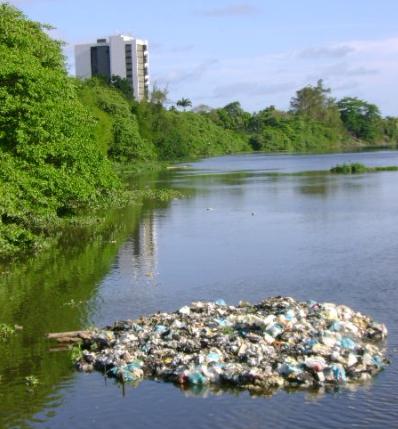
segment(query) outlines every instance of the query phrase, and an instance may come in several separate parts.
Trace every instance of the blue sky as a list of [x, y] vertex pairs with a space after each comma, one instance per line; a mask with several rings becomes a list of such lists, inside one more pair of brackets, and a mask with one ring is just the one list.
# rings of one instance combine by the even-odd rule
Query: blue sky
[[191, 99], [194, 105], [205, 104], [216, 107], [238, 99], [247, 110], [255, 111], [272, 104], [280, 108], [288, 108], [290, 99], [296, 90], [321, 78], [332, 88], [334, 97], [356, 96], [378, 104], [385, 115], [398, 115], [398, 0], [253, 0], [249, 1], [209, 0], [194, 1], [172, 0], [106, 0], [12, 0], [29, 18], [54, 25], [53, 36], [67, 42], [66, 51], [70, 72], [74, 73], [73, 44], [94, 41], [99, 37], [117, 33], [127, 33], [149, 40], [151, 80], [162, 87], [168, 87], [170, 100], [176, 100], [183, 96]]

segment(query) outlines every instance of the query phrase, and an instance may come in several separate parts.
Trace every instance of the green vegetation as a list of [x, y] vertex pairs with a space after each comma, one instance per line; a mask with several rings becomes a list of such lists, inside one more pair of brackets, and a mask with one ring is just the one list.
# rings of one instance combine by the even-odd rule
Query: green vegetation
[[398, 171], [398, 166], [392, 166], [372, 167], [368, 167], [360, 163], [351, 163], [349, 164], [341, 164], [337, 165], [330, 170], [331, 173], [338, 174], [361, 174], [369, 172], [395, 171]]
[[0, 128], [0, 193], [2, 197], [0, 203], [0, 256], [10, 255], [23, 250], [33, 250], [40, 246], [40, 239], [60, 217], [72, 214], [81, 207], [95, 207], [108, 198], [118, 185], [118, 181], [107, 158], [97, 147], [94, 121], [77, 97], [75, 83], [67, 77], [59, 42], [53, 40], [45, 33], [45, 27], [38, 23], [27, 20], [18, 10], [6, 4], [0, 4], [0, 11]]
[[[112, 160], [123, 164], [132, 163], [170, 161], [231, 153], [250, 149], [247, 138], [240, 136], [213, 123], [210, 118], [190, 112], [179, 112], [175, 110], [167, 111], [160, 103], [161, 96], [154, 102], [137, 102], [127, 98], [115, 88], [108, 85], [100, 79], [91, 79], [79, 84], [79, 95], [81, 100], [97, 120], [96, 134], [98, 138], [98, 146], [105, 151]], [[184, 105], [190, 100], [182, 99]], [[155, 91], [164, 95], [159, 88]]]
[[216, 124], [209, 118], [205, 116], [191, 112], [166, 111], [161, 105], [146, 102], [134, 103], [133, 110], [138, 120], [141, 135], [145, 140], [153, 143], [156, 149], [159, 160], [173, 160], [213, 156], [228, 153], [250, 150], [248, 139], [229, 130], [226, 130]]
[[358, 174], [365, 173], [368, 171], [368, 167], [360, 163], [351, 163], [349, 164], [341, 164], [337, 165], [330, 170], [331, 173], [340, 174]]
[[[113, 161], [127, 163], [132, 161], [153, 162], [159, 158], [152, 141], [141, 137], [138, 121], [132, 111], [132, 98], [123, 79], [114, 77], [109, 85], [99, 79], [81, 83], [68, 77], [65, 68], [60, 42], [52, 40], [46, 33], [47, 27], [29, 20], [17, 9], [7, 4], [0, 4], [0, 52], [2, 59], [0, 63], [0, 195], [0, 259], [38, 250], [49, 244], [63, 225], [71, 219], [76, 222], [76, 216], [84, 209], [98, 208], [116, 201], [123, 201], [120, 184]], [[134, 192], [133, 200], [146, 197], [145, 193]], [[162, 192], [160, 197], [164, 199], [166, 194]]]
[[[101, 78], [78, 81], [67, 76], [60, 43], [47, 35], [48, 26], [28, 20], [19, 10], [3, 2], [0, 7], [0, 176], [0, 258], [43, 248], [51, 237], [55, 237], [60, 225], [76, 220], [82, 209], [92, 209], [129, 200], [121, 187], [120, 173], [160, 170], [167, 162], [253, 150], [269, 151], [312, 152], [340, 150], [355, 146], [398, 144], [398, 118], [382, 118], [377, 106], [355, 98], [344, 98], [337, 102], [322, 82], [300, 89], [292, 99], [289, 112], [281, 111], [272, 106], [255, 113], [244, 112], [239, 102], [230, 103], [223, 108], [213, 109], [203, 105], [191, 111], [186, 111], [192, 104], [190, 98], [182, 98], [176, 103], [183, 111], [173, 106], [169, 109], [164, 108], [168, 98], [168, 91], [155, 85], [147, 101], [134, 101], [132, 88], [126, 79], [114, 76], [107, 82]], [[151, 191], [151, 199], [156, 195], [166, 199], [166, 191]], [[135, 192], [132, 199], [147, 198], [146, 192]]]
[[382, 118], [376, 106], [359, 99], [347, 98], [337, 101], [330, 96], [331, 89], [325, 87], [321, 79], [316, 86], [309, 85], [297, 91], [291, 102], [290, 111], [277, 110], [273, 105], [255, 113], [251, 114], [243, 110], [239, 102], [233, 102], [222, 108], [213, 110], [202, 107], [198, 109], [199, 113], [210, 118], [218, 125], [247, 137], [253, 150], [269, 151], [308, 152], [318, 152], [342, 150], [358, 146], [362, 147], [372, 145], [396, 145], [398, 141], [398, 119], [390, 117]]
[[72, 363], [74, 363], [78, 360], [83, 356], [83, 350], [82, 352], [81, 342], [78, 343], [73, 345], [73, 346], [70, 353]]
[[340, 111], [341, 117], [347, 130], [355, 137], [373, 143], [379, 141], [383, 138], [383, 133], [382, 120], [379, 109], [376, 105], [368, 103], [357, 98], [347, 97], [338, 102], [338, 107]]
[[337, 150], [343, 149], [348, 138], [342, 132], [341, 128], [335, 128], [311, 118], [307, 118], [298, 114], [293, 114], [279, 111], [271, 107], [264, 110], [253, 116], [250, 126], [253, 133], [251, 137], [250, 142], [254, 150], [273, 151], [304, 152], [319, 152]]
[[151, 142], [142, 138], [139, 131], [139, 126], [136, 117], [132, 112], [131, 107], [132, 101], [126, 97], [115, 87], [110, 86], [100, 79], [91, 79], [79, 84], [79, 92], [80, 99], [96, 120], [96, 134], [98, 141], [98, 145], [109, 157], [118, 162], [145, 161], [149, 161], [156, 158], [155, 148]]
[[187, 107], [192, 107], [192, 103], [190, 99], [186, 98], [181, 98], [181, 99], [177, 101], [176, 105], [183, 108], [184, 110], [185, 111]]

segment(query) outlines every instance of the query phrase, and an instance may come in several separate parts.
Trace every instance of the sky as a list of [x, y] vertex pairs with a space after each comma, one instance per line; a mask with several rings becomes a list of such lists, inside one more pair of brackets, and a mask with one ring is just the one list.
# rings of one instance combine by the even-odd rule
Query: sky
[[194, 106], [203, 104], [218, 108], [232, 101], [240, 101], [245, 110], [258, 111], [270, 105], [286, 110], [295, 91], [309, 84], [315, 85], [318, 79], [323, 79], [334, 97], [355, 96], [378, 105], [384, 115], [398, 115], [398, 0], [253, 0], [247, 1], [213, 0], [12, 0], [8, 1], [22, 10], [29, 18], [53, 25], [52, 37], [66, 41], [65, 52], [70, 73], [74, 74], [73, 45], [80, 43], [92, 43], [98, 38], [121, 33], [148, 40], [151, 82], [168, 89], [170, 101], [175, 101], [183, 97], [191, 98]]

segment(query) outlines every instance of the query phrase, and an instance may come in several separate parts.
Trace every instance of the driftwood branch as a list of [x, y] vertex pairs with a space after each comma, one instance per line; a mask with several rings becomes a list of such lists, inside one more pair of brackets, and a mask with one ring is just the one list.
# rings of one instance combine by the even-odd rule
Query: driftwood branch
[[78, 342], [82, 340], [89, 339], [91, 338], [92, 332], [87, 330], [85, 331], [74, 331], [55, 333], [51, 333], [47, 334], [47, 338], [51, 340], [55, 340], [60, 343], [74, 343]]

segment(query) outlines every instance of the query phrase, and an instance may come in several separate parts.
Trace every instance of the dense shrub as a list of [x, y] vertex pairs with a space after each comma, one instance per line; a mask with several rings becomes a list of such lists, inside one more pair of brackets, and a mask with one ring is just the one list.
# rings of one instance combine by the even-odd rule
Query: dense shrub
[[265, 110], [254, 115], [249, 130], [253, 132], [250, 142], [254, 150], [271, 151], [279, 151], [300, 152], [304, 151], [311, 152], [336, 150], [341, 148], [345, 137], [341, 131], [315, 120], [285, 113], [274, 110], [265, 109]]
[[324, 87], [322, 79], [315, 86], [309, 85], [297, 91], [291, 102], [291, 109], [287, 112], [281, 111], [272, 106], [253, 114], [244, 111], [238, 102], [230, 103], [223, 108], [201, 113], [225, 129], [237, 131], [242, 135], [250, 135], [250, 145], [254, 150], [269, 151], [299, 151], [315, 152], [337, 150], [360, 145], [397, 144], [398, 140], [398, 119], [392, 117], [382, 118], [377, 106], [355, 98], [344, 98], [338, 102], [330, 96], [331, 89]]
[[0, 190], [2, 197], [0, 201], [0, 253], [9, 253], [22, 245], [28, 248], [34, 247], [40, 234], [49, 222], [80, 207], [97, 205], [106, 198], [118, 183], [104, 154], [96, 148], [95, 122], [77, 98], [75, 84], [66, 74], [60, 43], [49, 38], [41, 24], [29, 20], [18, 10], [6, 4], [0, 4]]
[[338, 102], [338, 107], [340, 111], [341, 117], [346, 128], [352, 135], [359, 139], [362, 139], [370, 143], [376, 143], [384, 140], [383, 121], [379, 109], [376, 105], [364, 101], [354, 97], [345, 97]]
[[166, 160], [173, 160], [187, 158], [193, 158], [217, 155], [245, 150], [249, 150], [248, 139], [232, 131], [226, 130], [212, 122], [208, 117], [191, 112], [166, 111], [161, 105], [143, 102], [135, 105], [133, 109], [138, 119], [141, 133], [144, 139], [152, 141], [158, 154], [159, 159]]
[[84, 82], [80, 85], [79, 96], [82, 101], [90, 111], [97, 121], [97, 137], [100, 144], [106, 151], [112, 159], [122, 162], [153, 160], [156, 156], [155, 149], [151, 141], [146, 140], [142, 138], [139, 131], [137, 119], [131, 110], [131, 101], [119, 90], [108, 85], [104, 82], [98, 79], [91, 79]]

